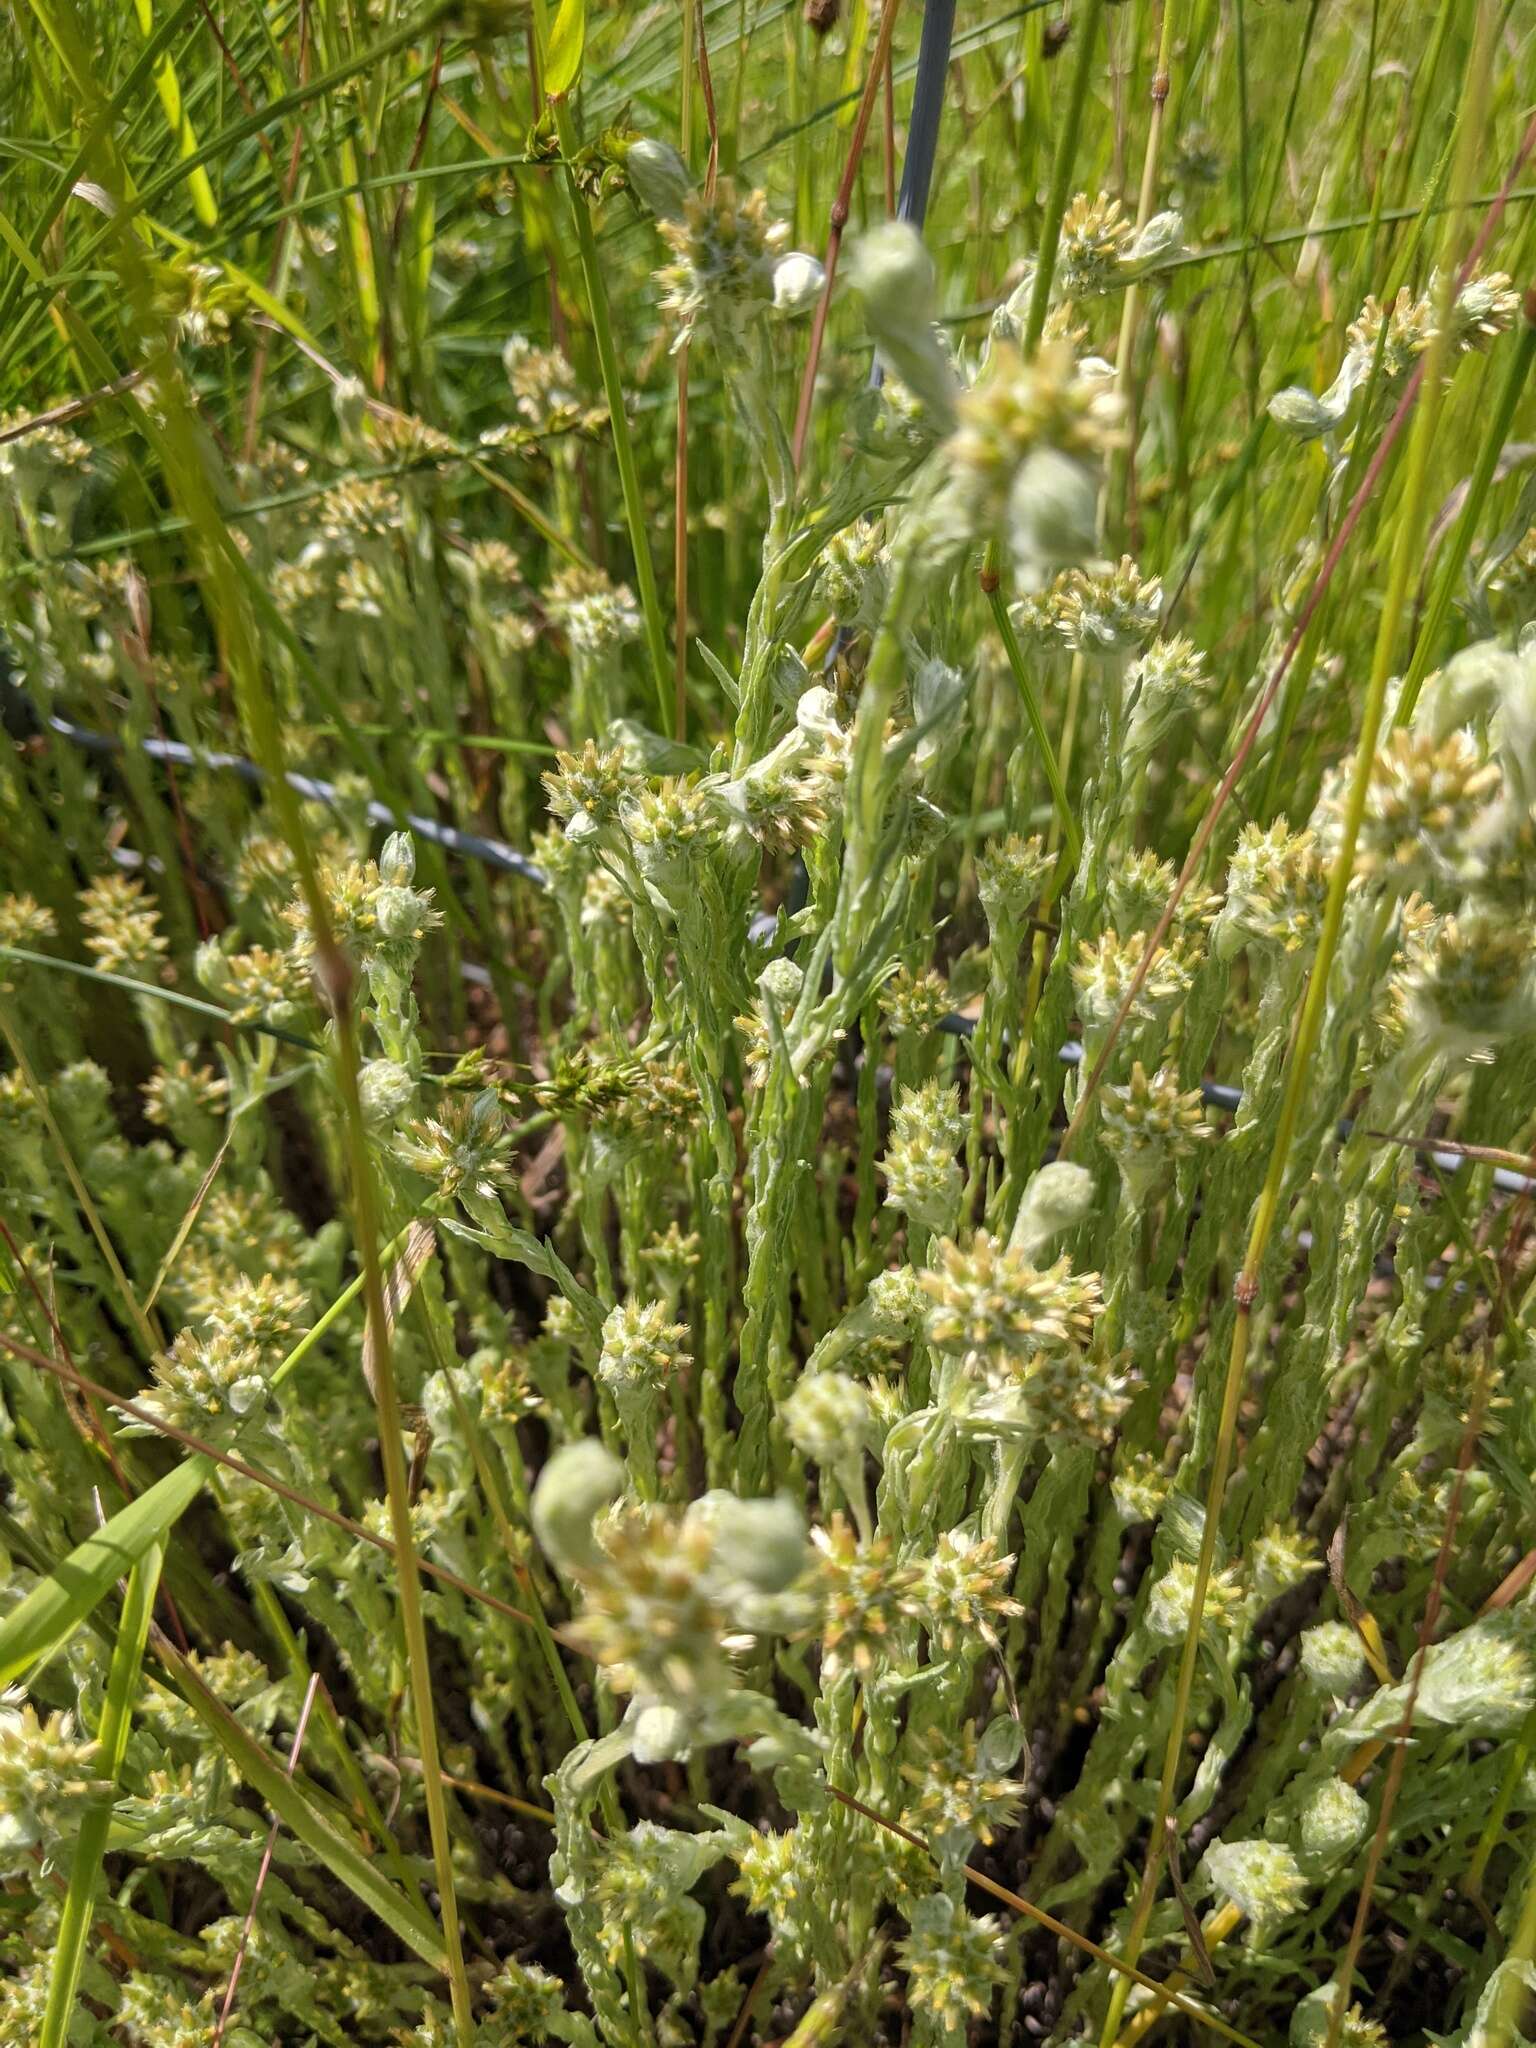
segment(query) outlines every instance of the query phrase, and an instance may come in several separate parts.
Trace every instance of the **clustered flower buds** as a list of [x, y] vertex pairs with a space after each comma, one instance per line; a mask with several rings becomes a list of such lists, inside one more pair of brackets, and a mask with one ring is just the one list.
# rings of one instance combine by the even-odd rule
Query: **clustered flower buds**
[[[1319, 397], [1302, 387], [1287, 387], [1270, 400], [1270, 415], [1302, 440], [1336, 431], [1346, 421], [1357, 392], [1369, 379], [1377, 362], [1388, 391], [1400, 386], [1437, 337], [1443, 293], [1439, 273], [1432, 273], [1425, 291], [1416, 297], [1407, 285], [1400, 287], [1390, 306], [1384, 309], [1374, 296], [1368, 296], [1357, 319], [1349, 326], [1347, 350], [1335, 382]], [[1455, 294], [1450, 311], [1449, 344], [1453, 356], [1478, 347], [1510, 327], [1519, 309], [1519, 296], [1503, 272], [1470, 276]]]
[[905, 1091], [893, 1110], [891, 1137], [884, 1161], [888, 1205], [905, 1212], [913, 1224], [930, 1230], [947, 1231], [953, 1227], [963, 1187], [963, 1177], [956, 1155], [967, 1131], [957, 1089], [931, 1081]]

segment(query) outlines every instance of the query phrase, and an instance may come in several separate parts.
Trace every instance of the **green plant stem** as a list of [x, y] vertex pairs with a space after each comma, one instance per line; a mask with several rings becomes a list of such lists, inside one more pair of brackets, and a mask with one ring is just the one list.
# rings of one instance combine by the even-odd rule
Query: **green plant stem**
[[988, 600], [1013, 678], [1035, 741], [1040, 761], [1048, 782], [1057, 817], [1074, 864], [1081, 854], [1081, 834], [1055, 751], [1050, 742], [1036, 694], [1027, 673], [1017, 635], [1001, 588], [993, 581], [987, 589]]
[[1022, 349], [1026, 358], [1034, 353], [1043, 334], [1065, 210], [1067, 206], [1104, 0], [1088, 0], [1074, 20], [1074, 60], [1067, 102], [1056, 141]]
[[[1169, 72], [1179, 0], [1164, 0], [1155, 69], [1150, 88], [1152, 106], [1141, 174], [1136, 221], [1138, 230], [1143, 229], [1151, 217], [1155, 199], [1163, 131], [1170, 88]], [[1115, 361], [1116, 393], [1124, 400], [1129, 394], [1133, 351], [1140, 306], [1139, 282], [1133, 278], [1125, 291]]]
[[39, 2048], [63, 2048], [67, 2041], [112, 1818], [113, 1794], [125, 1753], [141, 1676], [142, 1660], [163, 1560], [162, 1547], [153, 1544], [131, 1569], [112, 1653], [103, 1709], [97, 1732], [98, 1751], [93, 1775], [107, 1788], [96, 1795], [80, 1824], [56, 1938]]
[[[626, 399], [604, 278], [589, 206], [572, 167], [578, 147], [569, 108], [563, 96], [549, 99], [564, 165], [565, 182], [601, 373], [641, 608], [661, 732], [670, 730], [672, 711], [672, 679], [667, 640], [651, 555], [645, 512], [626, 406]], [[548, 0], [534, 0], [535, 30], [542, 63], [548, 43]]]

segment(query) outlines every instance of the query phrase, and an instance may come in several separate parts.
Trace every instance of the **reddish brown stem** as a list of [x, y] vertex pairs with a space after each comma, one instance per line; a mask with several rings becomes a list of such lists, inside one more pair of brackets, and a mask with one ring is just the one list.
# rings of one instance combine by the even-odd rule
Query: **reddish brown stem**
[[825, 282], [815, 313], [791, 445], [792, 468], [797, 474], [803, 460], [821, 351], [836, 274], [842, 238], [851, 207], [852, 193], [876, 98], [886, 70], [899, 0], [890, 0], [882, 12], [876, 46], [856, 114], [849, 151], [831, 211], [829, 232], [824, 260]]
[[888, 219], [895, 217], [897, 202], [893, 55], [888, 49], [883, 74], [884, 145], [885, 208]]
[[[419, 167], [425, 150], [434, 102], [439, 88], [444, 52], [444, 39], [439, 35], [435, 45], [432, 66], [423, 100], [423, 105], [407, 168], [412, 173]], [[398, 250], [412, 189], [409, 184], [402, 190], [391, 225], [390, 244], [392, 252]]]
[[[213, 2036], [213, 2048], [220, 2048], [233, 2006], [248, 1944], [275, 1849], [279, 1826], [275, 1814], [270, 1825], [251, 1899], [232, 1967], [230, 1978]], [[313, 1673], [310, 1679], [285, 1768], [285, 1775], [292, 1780], [302, 1749], [309, 1719], [320, 1681], [318, 1673]]]

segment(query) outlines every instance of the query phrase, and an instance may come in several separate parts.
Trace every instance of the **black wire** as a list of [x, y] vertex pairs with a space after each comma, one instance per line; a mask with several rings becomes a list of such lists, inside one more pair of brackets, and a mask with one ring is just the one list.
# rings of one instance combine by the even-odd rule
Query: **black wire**
[[[547, 874], [537, 863], [504, 842], [469, 833], [421, 814], [402, 814], [373, 799], [366, 806], [369, 822], [394, 829], [404, 824], [416, 835], [449, 851], [527, 880], [541, 889], [548, 886]], [[146, 738], [137, 743], [148, 757], [184, 767], [230, 773], [254, 788], [266, 780], [258, 764], [229, 753], [199, 752], [179, 742]], [[85, 751], [103, 756], [123, 752], [126, 742], [50, 714], [45, 728]], [[340, 800], [334, 783], [291, 770], [285, 780], [303, 798], [336, 806]], [[1231, 1113], [1241, 1108], [1242, 1090], [1227, 1085], [1204, 1080], [1200, 1087], [1205, 1104]], [[40, 729], [29, 700], [11, 676], [0, 675], [6, 693], [0, 703], [8, 729], [15, 706], [24, 707], [34, 731]], [[1512, 1195], [1536, 1194], [1536, 1179], [1496, 1166], [1492, 1177], [1495, 1190]], [[936, 1027], [944, 1034], [968, 1040], [974, 1033], [975, 1020], [953, 1012]], [[1456, 1174], [1467, 1161], [1457, 1153], [1435, 1149], [1427, 1155], [1441, 1173]], [[752, 922], [750, 937], [759, 944], [771, 935], [778, 919], [761, 912]], [[1074, 1039], [1060, 1047], [1061, 1063], [1076, 1068], [1083, 1062], [1083, 1045]], [[466, 979], [489, 982], [482, 968], [466, 967]], [[1347, 1118], [1338, 1125], [1339, 1136], [1347, 1139], [1354, 1125]]]
[[924, 224], [930, 193], [954, 28], [955, 0], [926, 0], [896, 218], [911, 222], [920, 232]]

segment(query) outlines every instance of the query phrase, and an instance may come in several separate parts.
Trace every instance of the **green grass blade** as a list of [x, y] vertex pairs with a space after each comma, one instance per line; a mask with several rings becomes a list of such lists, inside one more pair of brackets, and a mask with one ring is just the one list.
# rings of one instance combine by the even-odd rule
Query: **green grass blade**
[[319, 1052], [320, 1046], [300, 1034], [261, 1022], [237, 1020], [216, 1004], [172, 990], [78, 962], [18, 947], [0, 944], [0, 957], [76, 975], [83, 979], [144, 996], [215, 1019], [232, 1029], [252, 1031], [309, 1052]]
[[428, 1965], [447, 1972], [447, 1953], [437, 1927], [420, 1904], [409, 1899], [379, 1874], [365, 1853], [322, 1815], [306, 1793], [300, 1775], [290, 1779], [281, 1763], [258, 1742], [222, 1704], [170, 1644], [157, 1636], [156, 1652], [181, 1689], [189, 1705], [245, 1782], [268, 1806], [291, 1835], [313, 1854], [320, 1868], [338, 1879]]
[[162, 1547], [152, 1542], [130, 1573], [111, 1664], [98, 1738], [100, 1751], [96, 1774], [107, 1786], [81, 1822], [59, 1924], [39, 2048], [64, 2048], [80, 1977], [112, 1815], [112, 1797], [125, 1752], [141, 1675], [142, 1660], [163, 1558]]
[[44, 1578], [0, 1624], [0, 1687], [12, 1682], [55, 1652], [104, 1598], [118, 1580], [158, 1545], [191, 1503], [214, 1468], [210, 1460], [196, 1455], [171, 1471], [82, 1542]]
[[[195, 1452], [76, 1547], [0, 1624], [0, 1687], [9, 1683], [61, 1646], [109, 1592], [113, 1584], [171, 1530], [215, 1468], [214, 1461]], [[271, 1384], [275, 1388], [285, 1380], [362, 1292], [362, 1276], [350, 1283], [273, 1371]], [[389, 1260], [406, 1241], [403, 1231], [384, 1247], [380, 1259]]]

